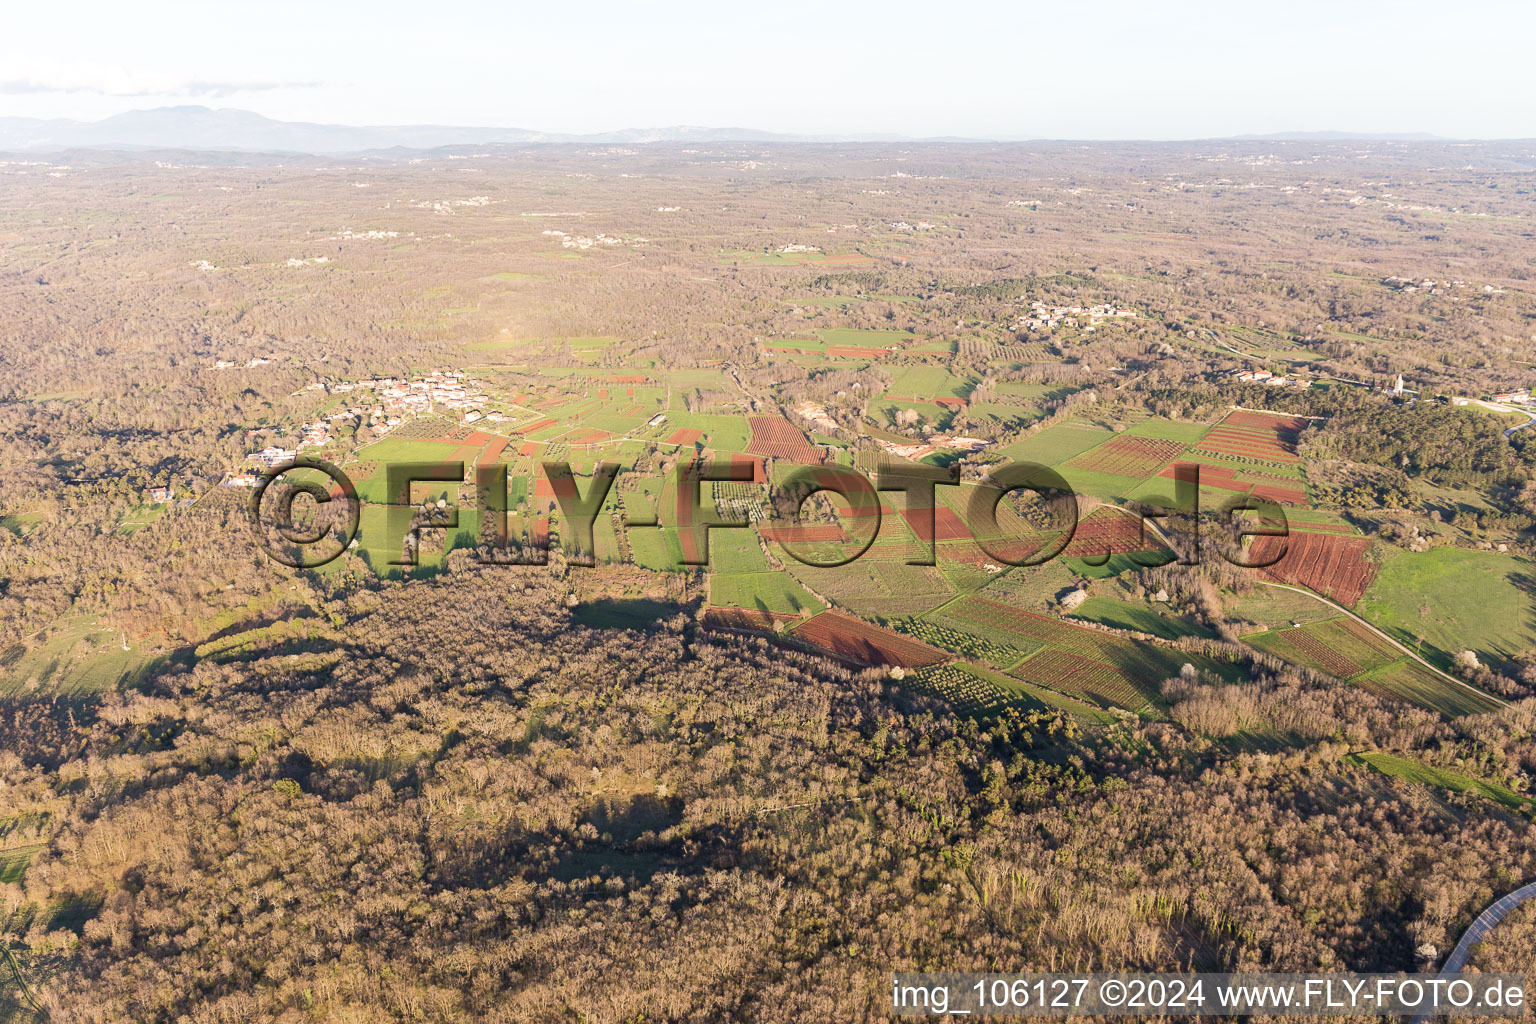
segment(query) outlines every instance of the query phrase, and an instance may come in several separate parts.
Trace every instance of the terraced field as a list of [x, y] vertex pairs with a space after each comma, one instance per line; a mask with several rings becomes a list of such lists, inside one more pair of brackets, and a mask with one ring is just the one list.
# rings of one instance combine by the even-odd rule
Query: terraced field
[[1350, 681], [1386, 700], [1409, 702], [1450, 717], [1491, 711], [1500, 706], [1495, 699], [1468, 686], [1457, 684], [1423, 667], [1361, 623], [1343, 616], [1310, 624], [1253, 635], [1244, 639], [1253, 646], [1291, 662]]

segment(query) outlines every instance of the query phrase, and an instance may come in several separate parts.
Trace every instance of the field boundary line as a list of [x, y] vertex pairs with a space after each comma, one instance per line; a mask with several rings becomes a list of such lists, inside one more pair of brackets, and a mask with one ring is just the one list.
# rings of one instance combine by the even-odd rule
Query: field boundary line
[[1254, 580], [1260, 584], [1296, 592], [1320, 601], [1336, 609], [1367, 628], [1415, 661], [1440, 677], [1476, 695], [1493, 701], [1501, 708], [1507, 708], [1509, 703], [1496, 695], [1488, 693], [1437, 668], [1405, 645], [1346, 607], [1304, 588], [1265, 580]]

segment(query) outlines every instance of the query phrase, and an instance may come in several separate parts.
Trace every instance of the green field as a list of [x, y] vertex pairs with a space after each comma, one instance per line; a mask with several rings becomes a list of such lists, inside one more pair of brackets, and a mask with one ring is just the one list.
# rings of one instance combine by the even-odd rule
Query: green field
[[1536, 617], [1533, 613], [1532, 588], [1536, 581], [1531, 563], [1514, 555], [1439, 546], [1423, 553], [1389, 552], [1373, 583], [1359, 603], [1357, 612], [1412, 648], [1422, 642], [1421, 654], [1441, 667], [1448, 667], [1456, 652], [1471, 649], [1483, 661], [1498, 664], [1536, 647]]
[[41, 843], [0, 850], [0, 884], [17, 883], [21, 880], [32, 857], [44, 847]]
[[915, 340], [915, 336], [909, 332], [848, 329], [827, 329], [816, 331], [823, 345], [830, 347], [882, 348], [891, 345], [903, 346]]
[[675, 528], [635, 527], [628, 530], [628, 540], [635, 564], [643, 568], [662, 572], [681, 570], [682, 551]]
[[767, 572], [770, 568], [761, 547], [755, 530], [751, 528], [709, 530], [709, 572], [723, 574], [733, 574]]
[[1000, 449], [999, 453], [1014, 461], [1053, 466], [1066, 461], [1115, 436], [1114, 432], [1102, 427], [1073, 420], [1057, 424], [1023, 438]]
[[1243, 638], [1247, 643], [1284, 660], [1347, 680], [1387, 699], [1400, 698], [1450, 717], [1496, 710], [1500, 703], [1475, 688], [1442, 677], [1402, 654], [1397, 648], [1347, 617], [1340, 616], [1292, 628], [1281, 628]]
[[1071, 613], [1071, 617], [1100, 623], [1113, 628], [1137, 631], [1167, 639], [1190, 636], [1213, 637], [1214, 632], [1186, 616], [1173, 614], [1164, 607], [1147, 601], [1123, 600], [1094, 596], [1085, 601]]
[[55, 623], [52, 635], [39, 647], [25, 651], [13, 648], [8, 661], [0, 662], [0, 701], [12, 696], [58, 695], [70, 698], [87, 698], [133, 683], [149, 662], [134, 648], [123, 650], [123, 634], [86, 616]]
[[917, 397], [921, 398], [938, 397], [965, 398], [969, 393], [975, 382], [955, 376], [945, 366], [920, 364], [903, 367], [893, 372], [891, 385], [887, 390], [888, 395], [900, 398]]
[[1357, 677], [1354, 681], [1362, 685], [1383, 690], [1450, 717], [1489, 712], [1500, 706], [1494, 699], [1470, 687], [1455, 684], [1408, 659], [1403, 659]]
[[768, 571], [745, 573], [712, 573], [709, 578], [710, 603], [715, 606], [754, 609], [778, 613], [797, 614], [807, 610], [812, 614], [825, 610], [825, 606], [811, 595], [792, 578], [783, 572]]
[[1305, 624], [1335, 617], [1337, 610], [1317, 599], [1304, 594], [1275, 587], [1260, 586], [1245, 595], [1223, 595], [1225, 616], [1230, 623], [1250, 622], [1265, 629], [1275, 629], [1295, 623]]
[[744, 416], [688, 413], [682, 406], [680, 397], [666, 413], [667, 419], [658, 432], [663, 439], [680, 429], [697, 429], [703, 431], [702, 443], [711, 448], [726, 452], [745, 452], [752, 434]]
[[1517, 793], [1502, 785], [1475, 778], [1442, 768], [1438, 768], [1386, 753], [1370, 752], [1351, 755], [1356, 762], [1366, 765], [1384, 774], [1422, 785], [1440, 788], [1459, 793], [1474, 793], [1513, 809], [1529, 809], [1532, 804], [1532, 798]]
[[1175, 421], [1158, 418], [1149, 418], [1134, 425], [1125, 432], [1129, 435], [1175, 441], [1186, 444], [1192, 444], [1200, 440], [1210, 428], [1206, 424], [1181, 421]]

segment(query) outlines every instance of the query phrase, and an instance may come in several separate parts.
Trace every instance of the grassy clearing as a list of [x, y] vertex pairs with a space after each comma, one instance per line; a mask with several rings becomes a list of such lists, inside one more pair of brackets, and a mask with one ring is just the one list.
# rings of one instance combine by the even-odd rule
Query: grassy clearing
[[903, 346], [915, 340], [915, 336], [911, 332], [847, 329], [828, 329], [816, 331], [825, 347], [834, 347], [883, 348], [892, 345]]
[[1414, 783], [1448, 790], [1459, 793], [1474, 793], [1512, 809], [1527, 809], [1532, 807], [1532, 799], [1517, 793], [1504, 786], [1441, 768], [1432, 767], [1412, 760], [1380, 752], [1351, 754], [1352, 760], [1390, 776]]
[[1071, 617], [1099, 623], [1113, 628], [1138, 631], [1170, 640], [1189, 636], [1212, 637], [1215, 633], [1186, 616], [1172, 614], [1162, 606], [1143, 601], [1122, 600], [1106, 597], [1091, 597], [1071, 613]]
[[[1119, 497], [1139, 488], [1141, 482], [1140, 478], [1122, 476], [1068, 466], [1057, 466], [1056, 470], [1076, 493], [1107, 499]], [[1173, 491], [1171, 486], [1167, 490]], [[1171, 485], [1172, 481], [1166, 481]]]
[[44, 520], [43, 513], [39, 512], [26, 512], [0, 516], [0, 529], [5, 529], [18, 536], [23, 536]]
[[1210, 428], [1206, 424], [1150, 418], [1131, 427], [1126, 431], [1128, 435], [1175, 441], [1186, 444], [1192, 444], [1200, 440]]
[[817, 613], [825, 610], [825, 606], [785, 573], [769, 571], [745, 573], [713, 573], [709, 579], [710, 603], [715, 606], [753, 609], [784, 614]]
[[682, 406], [680, 396], [666, 413], [664, 438], [679, 429], [695, 429], [703, 431], [702, 443], [713, 449], [726, 452], [744, 452], [750, 441], [750, 430], [744, 417], [740, 416], [689, 413]]
[[955, 376], [946, 367], [935, 365], [913, 365], [897, 369], [892, 376], [892, 382], [886, 394], [900, 398], [916, 396], [921, 398], [936, 397], [948, 397], [963, 398], [967, 396], [974, 385], [973, 381]]
[[727, 574], [758, 573], [770, 571], [766, 557], [763, 553], [755, 531], [750, 528], [735, 529], [714, 529], [709, 532], [709, 569], [712, 573]]
[[1275, 629], [1296, 623], [1305, 624], [1331, 618], [1337, 615], [1337, 611], [1323, 602], [1304, 594], [1272, 587], [1259, 587], [1247, 594], [1224, 596], [1225, 613], [1229, 623], [1251, 623], [1263, 630]]
[[1051, 466], [1064, 462], [1115, 436], [1113, 431], [1098, 426], [1077, 421], [1069, 421], [1052, 426], [999, 449], [999, 453], [1016, 462], [1031, 462]]
[[681, 570], [682, 549], [675, 528], [637, 527], [628, 530], [628, 540], [635, 564], [642, 568], [661, 572]]
[[1360, 614], [1411, 647], [1420, 646], [1422, 655], [1440, 667], [1447, 667], [1456, 652], [1471, 649], [1481, 660], [1497, 664], [1536, 647], [1536, 617], [1531, 596], [1536, 579], [1531, 563], [1512, 555], [1442, 547], [1420, 553], [1400, 552], [1389, 554], [1357, 608]]
[[31, 858], [44, 847], [40, 843], [0, 850], [0, 884], [20, 883]]
[[11, 661], [0, 664], [0, 699], [13, 696], [35, 697], [55, 694], [69, 698], [86, 698], [133, 683], [150, 662], [134, 648], [123, 650], [121, 633], [87, 616], [57, 623], [53, 634], [40, 647], [11, 656]]

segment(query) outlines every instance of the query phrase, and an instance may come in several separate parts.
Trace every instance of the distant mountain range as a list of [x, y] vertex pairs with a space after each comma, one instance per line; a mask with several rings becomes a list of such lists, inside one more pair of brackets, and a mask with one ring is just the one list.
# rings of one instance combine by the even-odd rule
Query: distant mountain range
[[[782, 134], [743, 128], [672, 127], [622, 130], [592, 134], [565, 134], [510, 128], [427, 125], [383, 126], [352, 126], [275, 120], [249, 111], [198, 106], [176, 106], [127, 112], [94, 122], [60, 119], [0, 118], [0, 151], [37, 153], [73, 149], [128, 150], [191, 150], [330, 155], [399, 149], [422, 150], [453, 146], [550, 144], [554, 143], [603, 144], [763, 142], [885, 142], [916, 141], [907, 137], [887, 134], [829, 135]], [[1375, 135], [1340, 131], [1240, 136], [1241, 141], [1423, 141], [1437, 139], [1427, 134]], [[980, 141], [984, 140], [945, 139], [928, 141]]]
[[1311, 132], [1286, 132], [1257, 135], [1249, 134], [1235, 136], [1233, 140], [1244, 141], [1300, 141], [1323, 142], [1348, 141], [1450, 141], [1444, 137], [1428, 133], [1367, 133], [1328, 131], [1313, 131]]
[[128, 150], [175, 149], [335, 154], [394, 149], [429, 149], [448, 146], [554, 144], [639, 144], [659, 142], [787, 142], [898, 141], [900, 135], [824, 136], [781, 134], [742, 128], [673, 127], [623, 130], [592, 134], [563, 134], [512, 128], [428, 125], [358, 126], [279, 121], [249, 111], [198, 106], [179, 106], [126, 112], [95, 122], [0, 117], [0, 151], [31, 152], [79, 148]]

